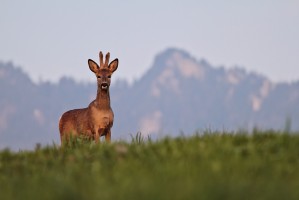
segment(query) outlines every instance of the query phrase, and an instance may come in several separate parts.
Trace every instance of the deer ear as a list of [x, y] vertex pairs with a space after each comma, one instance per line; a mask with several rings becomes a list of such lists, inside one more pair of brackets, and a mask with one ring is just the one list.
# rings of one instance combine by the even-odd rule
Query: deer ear
[[97, 62], [96, 64], [93, 60], [89, 59], [88, 62], [89, 67], [92, 72], [96, 73], [98, 71], [99, 67], [97, 64]]
[[118, 66], [118, 59], [117, 58], [115, 59], [110, 63], [108, 67], [111, 72], [113, 72], [117, 70]]

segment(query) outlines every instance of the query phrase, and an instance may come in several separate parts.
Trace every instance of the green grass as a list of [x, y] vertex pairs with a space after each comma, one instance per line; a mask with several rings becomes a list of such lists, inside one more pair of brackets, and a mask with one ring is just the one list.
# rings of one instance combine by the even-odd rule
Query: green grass
[[252, 199], [256, 200], [261, 199], [299, 199], [299, 134], [284, 134], [280, 132], [266, 131], [260, 132], [256, 131], [250, 135], [240, 133], [236, 134], [209, 133], [201, 136], [197, 135], [190, 137], [166, 138], [156, 141], [149, 141], [139, 136], [133, 137], [131, 143], [121, 142], [116, 142], [109, 144], [104, 143], [98, 144], [76, 141], [62, 148], [53, 146], [52, 147], [38, 148], [34, 151], [12, 152], [8, 150], [0, 150], [0, 199], [56, 199], [124, 199], [128, 200], [137, 199], [147, 199], [151, 200], [166, 199]]

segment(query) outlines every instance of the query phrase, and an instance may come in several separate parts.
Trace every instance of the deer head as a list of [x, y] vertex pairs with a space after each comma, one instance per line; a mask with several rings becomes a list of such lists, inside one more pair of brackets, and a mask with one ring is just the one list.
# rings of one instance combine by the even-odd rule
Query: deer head
[[98, 88], [104, 91], [108, 91], [111, 81], [111, 76], [113, 73], [113, 72], [117, 70], [118, 64], [118, 58], [114, 59], [109, 65], [110, 53], [108, 52], [105, 57], [105, 63], [103, 60], [103, 54], [101, 51], [99, 54], [100, 62], [100, 66], [98, 66], [98, 64], [92, 60], [90, 59], [88, 60], [88, 64], [91, 71], [95, 74], [97, 78]]

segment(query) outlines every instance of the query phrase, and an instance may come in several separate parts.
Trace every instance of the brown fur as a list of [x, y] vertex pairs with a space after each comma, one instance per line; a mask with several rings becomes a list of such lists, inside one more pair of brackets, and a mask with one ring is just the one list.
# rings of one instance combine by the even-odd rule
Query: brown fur
[[98, 142], [101, 136], [105, 136], [106, 141], [111, 141], [111, 129], [113, 125], [114, 118], [114, 114], [110, 106], [110, 100], [109, 89], [111, 81], [111, 76], [113, 72], [117, 70], [118, 64], [118, 59], [113, 60], [108, 66], [110, 55], [109, 51], [106, 55], [105, 63], [103, 60], [103, 55], [101, 51], [99, 55], [100, 59], [100, 67], [91, 59], [88, 60], [88, 64], [91, 71], [94, 72], [97, 78], [97, 83], [98, 87], [97, 92], [97, 96], [95, 100], [91, 102], [87, 108], [80, 109], [76, 109], [65, 112], [62, 116], [59, 122], [59, 127], [61, 142], [69, 139], [70, 135], [76, 136], [83, 135], [89, 138]]

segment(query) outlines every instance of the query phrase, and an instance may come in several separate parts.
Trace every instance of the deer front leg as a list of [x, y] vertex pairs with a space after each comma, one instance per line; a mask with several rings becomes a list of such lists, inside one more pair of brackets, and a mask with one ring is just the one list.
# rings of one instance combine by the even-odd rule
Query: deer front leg
[[100, 136], [99, 131], [95, 131], [95, 142], [98, 143], [99, 141]]
[[107, 132], [107, 134], [105, 136], [105, 141], [107, 142], [111, 142], [111, 132], [110, 128]]
[[94, 126], [92, 130], [92, 138], [95, 140], [96, 144], [99, 140], [100, 135], [99, 134], [99, 129], [98, 128]]
[[100, 141], [100, 137], [105, 134], [105, 128], [99, 128], [97, 132], [96, 130], [95, 138], [95, 142], [98, 143]]

